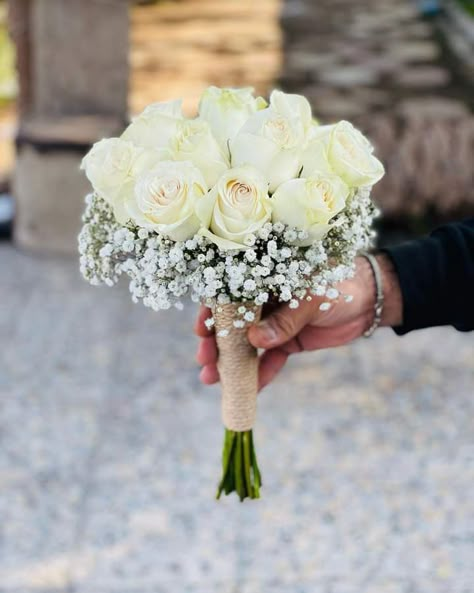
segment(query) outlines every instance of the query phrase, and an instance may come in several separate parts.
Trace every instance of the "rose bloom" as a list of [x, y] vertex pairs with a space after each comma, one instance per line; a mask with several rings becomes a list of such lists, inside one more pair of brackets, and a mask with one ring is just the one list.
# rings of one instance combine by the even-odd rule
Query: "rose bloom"
[[298, 172], [301, 167], [300, 160], [302, 152], [306, 144], [306, 137], [311, 125], [311, 110], [308, 102], [303, 96], [287, 94], [277, 91], [273, 91], [270, 98], [270, 106], [252, 115], [241, 129], [235, 138], [230, 142], [232, 167], [249, 164], [259, 169], [265, 176], [269, 183], [269, 191], [273, 193], [281, 183], [297, 176]]
[[125, 203], [131, 218], [139, 226], [152, 229], [176, 241], [183, 241], [193, 237], [199, 228], [201, 223], [196, 211], [197, 205], [208, 189], [199, 170], [191, 162], [162, 161], [152, 169], [137, 180], [133, 197]]
[[202, 120], [207, 121], [214, 136], [220, 145], [222, 150], [228, 155], [229, 148], [228, 144], [235, 136], [252, 114], [267, 106], [266, 101], [261, 97], [254, 97], [252, 87], [238, 89], [226, 88], [220, 88], [213, 86], [209, 86], [202, 94], [199, 105], [199, 115]]
[[82, 161], [81, 167], [85, 172], [95, 191], [98, 195], [112, 206], [116, 219], [121, 223], [125, 223], [129, 217], [125, 207], [125, 202], [127, 198], [133, 195], [134, 187], [138, 175], [151, 166], [157, 163], [160, 157], [158, 152], [138, 147], [132, 143], [119, 138], [108, 138], [95, 143]]
[[313, 121], [311, 107], [307, 99], [302, 95], [286, 93], [278, 90], [273, 90], [270, 96], [270, 107], [276, 112], [285, 117], [290, 119], [296, 116], [300, 120], [305, 131], [308, 132], [313, 126]]
[[122, 139], [130, 141], [138, 146], [155, 149], [165, 148], [176, 134], [178, 125], [183, 119], [181, 104], [182, 100], [176, 100], [165, 102], [159, 102], [148, 105], [142, 113], [132, 119], [132, 123], [126, 128], [122, 135]]
[[229, 160], [213, 135], [209, 125], [206, 121], [199, 119], [194, 119], [190, 120], [184, 120], [178, 123], [176, 136], [170, 141], [169, 148], [170, 155], [173, 160], [184, 160], [192, 162], [202, 173], [208, 187], [212, 187], [223, 172], [229, 168]]
[[267, 182], [258, 170], [250, 166], [229, 169], [220, 178], [215, 186], [197, 207], [204, 226], [199, 232], [209, 238], [221, 249], [246, 249], [245, 239], [249, 235], [257, 232], [271, 217], [271, 204], [267, 191]]
[[280, 222], [288, 226], [308, 233], [308, 239], [294, 242], [301, 246], [306, 246], [323, 238], [331, 227], [330, 220], [344, 208], [350, 192], [349, 187], [336, 175], [316, 175], [307, 179], [301, 178], [289, 180], [278, 187], [272, 198], [273, 211], [272, 218], [273, 222]]
[[316, 172], [321, 173], [325, 172], [338, 174], [350, 187], [372, 186], [384, 176], [384, 168], [382, 164], [373, 154], [373, 147], [363, 134], [347, 121], [342, 121], [334, 125], [321, 126], [312, 130], [312, 138], [302, 156], [301, 162], [303, 166], [302, 177], [307, 177]]

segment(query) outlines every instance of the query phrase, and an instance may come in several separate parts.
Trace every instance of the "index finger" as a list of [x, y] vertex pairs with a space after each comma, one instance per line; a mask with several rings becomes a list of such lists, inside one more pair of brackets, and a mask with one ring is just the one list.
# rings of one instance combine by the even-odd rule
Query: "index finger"
[[195, 324], [194, 328], [194, 332], [200, 337], [206, 337], [210, 336], [213, 332], [213, 328], [208, 329], [204, 321], [212, 316], [212, 312], [207, 306], [201, 305]]

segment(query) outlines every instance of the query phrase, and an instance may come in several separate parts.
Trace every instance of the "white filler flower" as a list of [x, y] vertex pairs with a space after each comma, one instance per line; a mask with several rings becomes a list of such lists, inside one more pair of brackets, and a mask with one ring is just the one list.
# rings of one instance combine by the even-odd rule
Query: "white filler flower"
[[205, 182], [199, 170], [191, 162], [162, 161], [151, 170], [137, 180], [133, 197], [127, 201], [126, 205], [131, 218], [140, 226], [150, 228], [163, 235], [175, 241], [184, 241], [193, 237], [200, 226], [200, 221], [196, 213], [196, 206], [206, 193], [207, 189]]
[[372, 154], [373, 148], [363, 134], [347, 121], [342, 121], [334, 125], [321, 126], [312, 131], [312, 139], [305, 150], [301, 160], [303, 166], [302, 177], [307, 177], [317, 172], [321, 173], [330, 172], [337, 174], [351, 187], [372, 186], [384, 176], [384, 168], [381, 162]]
[[200, 232], [209, 238], [221, 249], [247, 249], [246, 238], [260, 229], [271, 218], [271, 204], [267, 191], [267, 183], [259, 171], [253, 167], [247, 166], [230, 169], [221, 176], [216, 185], [198, 205], [198, 211], [204, 226]]
[[349, 194], [349, 188], [340, 178], [334, 175], [316, 175], [306, 179], [292, 179], [280, 185], [272, 198], [273, 208], [272, 218], [274, 222], [280, 222], [290, 227], [308, 232], [307, 238], [301, 241], [294, 242], [303, 247], [323, 238], [331, 227], [329, 221], [345, 207], [346, 200]]

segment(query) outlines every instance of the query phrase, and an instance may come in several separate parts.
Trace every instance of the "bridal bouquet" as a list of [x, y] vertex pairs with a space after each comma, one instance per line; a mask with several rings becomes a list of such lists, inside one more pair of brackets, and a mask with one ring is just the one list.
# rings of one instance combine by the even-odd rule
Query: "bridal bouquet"
[[153, 104], [136, 117], [120, 137], [97, 141], [81, 164], [94, 189], [87, 197], [79, 246], [82, 275], [92, 284], [114, 285], [122, 274], [129, 276], [132, 299], [156, 310], [181, 309], [186, 296], [213, 309], [207, 327], [215, 327], [219, 355], [218, 364], [222, 388], [222, 412], [225, 429], [222, 476], [216, 497], [236, 491], [240, 498], [258, 498], [261, 482], [252, 433], [256, 410], [258, 355], [246, 338], [249, 324], [258, 323], [264, 303], [279, 302], [296, 309], [302, 299], [318, 298], [324, 311], [337, 299], [351, 300], [351, 295], [341, 295], [336, 285], [353, 274], [356, 253], [370, 246], [373, 237], [372, 222], [376, 212], [370, 198], [371, 187], [383, 176], [384, 170], [367, 139], [347, 121], [319, 126], [305, 97], [273, 90], [268, 103], [249, 89], [224, 89], [209, 87], [201, 97], [198, 116], [190, 119], [182, 115], [180, 100]]

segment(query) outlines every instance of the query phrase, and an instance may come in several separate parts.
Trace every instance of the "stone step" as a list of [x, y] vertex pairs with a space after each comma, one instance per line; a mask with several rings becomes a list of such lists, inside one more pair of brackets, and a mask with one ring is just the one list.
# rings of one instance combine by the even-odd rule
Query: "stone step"
[[21, 124], [18, 131], [17, 144], [20, 148], [23, 144], [30, 144], [38, 148], [50, 149], [77, 150], [81, 151], [101, 138], [119, 135], [127, 123], [116, 117], [92, 115], [83, 116], [35, 117], [26, 118]]

